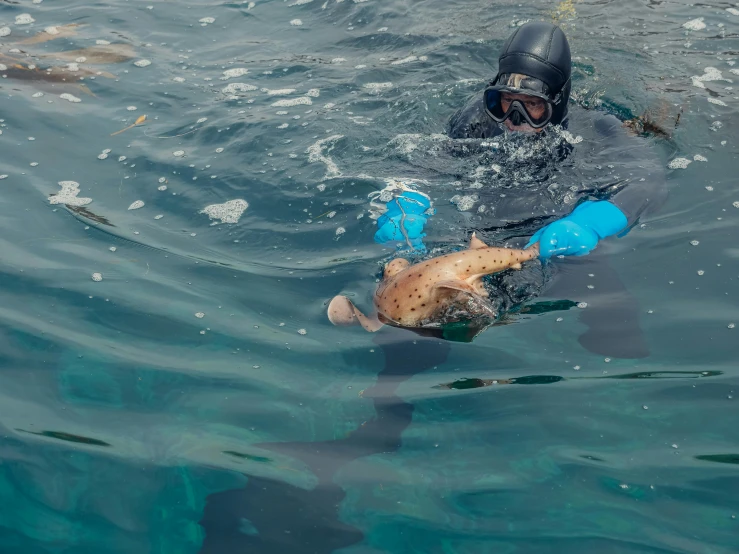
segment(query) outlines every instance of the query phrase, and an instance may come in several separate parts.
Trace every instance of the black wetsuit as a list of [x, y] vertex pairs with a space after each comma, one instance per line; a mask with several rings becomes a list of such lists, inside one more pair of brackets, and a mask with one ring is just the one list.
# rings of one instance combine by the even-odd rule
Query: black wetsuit
[[[479, 193], [481, 201], [492, 203], [484, 218], [484, 231], [507, 239], [518, 234], [527, 235], [544, 225], [569, 214], [580, 200], [609, 200], [625, 214], [630, 229], [642, 218], [652, 213], [663, 204], [667, 197], [666, 176], [663, 164], [645, 139], [630, 135], [617, 117], [599, 112], [580, 110], [562, 123], [562, 128], [569, 128], [570, 136], [589, 135], [589, 139], [566, 147], [555, 155], [561, 164], [570, 166], [559, 173], [559, 182], [555, 186], [568, 188], [568, 202], [561, 202], [561, 195], [552, 194], [552, 170], [547, 171], [518, 191], [508, 189], [505, 195], [486, 194], [484, 184]], [[519, 301], [534, 290], [537, 296], [588, 303], [588, 308], [581, 312], [580, 320], [590, 328], [579, 340], [590, 351], [608, 356], [627, 358], [641, 358], [649, 354], [639, 327], [637, 305], [607, 261], [608, 243], [614, 239], [605, 239], [589, 256], [554, 259], [549, 265], [554, 275], [538, 289], [525, 281], [544, 279], [532, 271], [506, 276], [495, 281], [502, 292]], [[454, 139], [500, 139], [506, 132], [484, 111], [481, 93], [471, 98], [466, 105], [451, 117], [447, 132]], [[467, 144], [465, 151], [478, 155], [484, 148], [472, 148]]]

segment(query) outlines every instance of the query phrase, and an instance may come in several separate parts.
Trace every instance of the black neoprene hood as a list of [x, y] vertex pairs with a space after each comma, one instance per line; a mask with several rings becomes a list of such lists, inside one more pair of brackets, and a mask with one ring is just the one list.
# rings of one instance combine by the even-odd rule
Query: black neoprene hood
[[564, 33], [558, 26], [545, 22], [529, 22], [516, 29], [503, 46], [499, 59], [498, 77], [503, 74], [518, 73], [539, 79], [549, 86], [552, 96], [562, 91], [562, 101], [555, 108], [551, 123], [556, 124], [561, 123], [566, 116], [570, 90], [571, 56], [569, 45]]

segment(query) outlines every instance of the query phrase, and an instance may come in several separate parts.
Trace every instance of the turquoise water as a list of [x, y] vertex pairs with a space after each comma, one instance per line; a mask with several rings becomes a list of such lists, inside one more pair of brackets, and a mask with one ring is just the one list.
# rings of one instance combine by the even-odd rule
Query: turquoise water
[[[233, 552], [452, 553], [730, 553], [739, 549], [737, 371], [739, 192], [736, 187], [738, 9], [730, 3], [646, 2], [325, 2], [29, 2], [3, 2], [2, 79], [0, 214], [3, 224], [0, 276], [0, 491], [0, 553], [229, 553]], [[481, 159], [453, 156], [442, 134], [449, 116], [495, 72], [496, 53], [514, 26], [528, 19], [557, 21], [570, 38], [575, 63], [571, 131], [588, 145], [587, 109], [610, 111], [626, 119], [648, 112], [672, 135], [646, 138], [668, 176], [670, 198], [661, 211], [626, 236], [599, 248], [636, 306], [647, 357], [629, 359], [588, 351], [578, 339], [586, 330], [574, 297], [547, 304], [535, 301], [469, 342], [440, 341], [389, 328], [375, 334], [331, 326], [324, 311], [331, 296], [345, 292], [367, 308], [380, 268], [392, 252], [374, 243], [368, 196], [394, 178], [423, 179], [438, 208], [425, 240], [434, 248], [461, 247], [471, 229], [496, 227], [499, 217], [450, 201], [485, 191], [472, 186]], [[598, 171], [584, 159], [562, 169], [563, 181]], [[64, 180], [79, 183], [77, 197], [51, 203]], [[239, 200], [225, 220], [212, 219], [204, 209]], [[43, 81], [27, 65], [65, 67], [76, 65]], [[667, 168], [677, 157], [692, 161], [684, 170]], [[488, 240], [508, 240], [508, 234], [490, 229]]]

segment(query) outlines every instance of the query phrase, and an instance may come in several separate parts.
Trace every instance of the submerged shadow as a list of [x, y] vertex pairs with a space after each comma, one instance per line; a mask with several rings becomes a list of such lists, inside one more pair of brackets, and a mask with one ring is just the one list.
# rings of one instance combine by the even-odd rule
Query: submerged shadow
[[267, 443], [255, 446], [299, 459], [309, 467], [319, 482], [309, 491], [274, 479], [250, 476], [244, 488], [216, 493], [209, 496], [200, 523], [206, 533], [200, 554], [231, 554], [237, 552], [247, 552], [251, 554], [272, 554], [280, 552], [295, 554], [326, 554], [362, 541], [363, 532], [339, 520], [339, 507], [345, 496], [344, 490], [333, 481], [338, 470], [359, 457], [396, 452], [401, 444], [401, 436], [412, 420], [413, 406], [396, 395], [397, 387], [408, 378], [444, 362], [450, 350], [449, 342], [433, 337], [422, 337], [404, 330], [392, 328], [376, 335], [373, 340], [382, 350], [385, 361], [375, 385], [364, 392], [362, 397], [372, 399], [377, 416], [343, 439], [315, 442]]

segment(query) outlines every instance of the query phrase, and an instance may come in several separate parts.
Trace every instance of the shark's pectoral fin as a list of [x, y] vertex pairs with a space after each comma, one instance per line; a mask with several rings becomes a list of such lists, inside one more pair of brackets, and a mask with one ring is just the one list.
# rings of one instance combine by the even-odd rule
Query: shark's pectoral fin
[[470, 242], [469, 248], [472, 249], [485, 248], [489, 245], [486, 244], [481, 240], [477, 238], [475, 233], [473, 232]]
[[328, 307], [328, 317], [332, 324], [339, 326], [346, 326], [358, 323], [369, 332], [374, 332], [380, 329], [383, 325], [376, 316], [370, 317], [365, 316], [346, 296], [338, 295], [333, 298]]
[[449, 289], [456, 290], [473, 294], [477, 294], [477, 292], [473, 286], [466, 282], [461, 280], [444, 280], [438, 282], [433, 285], [433, 289], [439, 290], [440, 289]]

